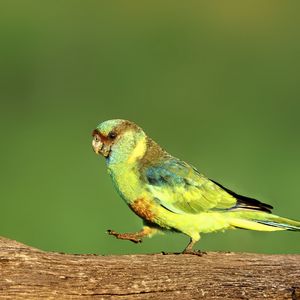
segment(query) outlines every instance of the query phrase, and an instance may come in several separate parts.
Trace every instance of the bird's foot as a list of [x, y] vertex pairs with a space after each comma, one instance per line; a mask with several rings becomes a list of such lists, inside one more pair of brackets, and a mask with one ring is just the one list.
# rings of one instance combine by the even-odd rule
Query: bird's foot
[[186, 254], [200, 256], [200, 257], [208, 253], [203, 251], [197, 250], [185, 250], [182, 252], [166, 252], [162, 251], [161, 254], [164, 255], [177, 255]]
[[168, 252], [162, 251], [161, 254], [164, 255], [178, 255], [182, 253], [178, 252]]
[[138, 234], [136, 233], [123, 233], [123, 234], [115, 232], [114, 230], [107, 230], [107, 234], [115, 236], [118, 239], [128, 240], [134, 243], [141, 243], [142, 241], [142, 239], [138, 238]]
[[199, 250], [191, 250], [187, 249], [183, 251], [182, 254], [186, 254], [199, 256], [202, 257], [202, 256], [207, 254], [207, 252]]

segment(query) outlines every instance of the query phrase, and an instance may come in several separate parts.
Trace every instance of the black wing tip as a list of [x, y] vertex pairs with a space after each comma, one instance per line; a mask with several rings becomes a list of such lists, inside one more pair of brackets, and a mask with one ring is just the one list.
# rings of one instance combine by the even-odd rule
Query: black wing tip
[[250, 198], [246, 198], [248, 199], [247, 201], [248, 203], [249, 199], [251, 200], [255, 200], [259, 202], [259, 204], [252, 204], [246, 203], [237, 199], [238, 201], [236, 206], [234, 207], [237, 208], [242, 208], [261, 211], [268, 213], [272, 213], [271, 209], [273, 209], [273, 207], [269, 205], [258, 201], [258, 200]]
[[237, 200], [237, 205], [238, 207], [242, 207], [250, 209], [258, 210], [270, 213], [272, 212], [273, 206], [270, 205], [265, 203], [261, 202], [258, 200], [248, 197], [236, 194], [235, 193], [235, 197]]
[[210, 179], [212, 181], [217, 185], [235, 198], [237, 199], [237, 203], [235, 207], [236, 208], [241, 208], [257, 210], [262, 211], [269, 213], [272, 213], [273, 206], [270, 205], [259, 201], [253, 198], [248, 197], [240, 195], [232, 191], [215, 181]]

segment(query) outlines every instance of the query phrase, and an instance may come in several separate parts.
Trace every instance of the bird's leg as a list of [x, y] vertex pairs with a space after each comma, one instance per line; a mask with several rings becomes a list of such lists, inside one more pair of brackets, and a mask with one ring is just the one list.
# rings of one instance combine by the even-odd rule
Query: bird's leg
[[195, 244], [200, 238], [200, 236], [197, 237], [199, 238], [190, 238], [190, 241], [184, 250], [180, 253], [177, 252], [175, 253], [162, 252], [163, 255], [176, 254], [176, 255], [183, 254], [189, 254], [193, 255], [202, 256], [204, 254], [206, 254], [206, 252], [203, 252], [199, 250], [193, 250], [193, 247]]
[[197, 241], [192, 238], [191, 238], [189, 243], [185, 249], [183, 250], [182, 254], [190, 254], [194, 255], [201, 256], [204, 254], [208, 254], [205, 252], [203, 252], [199, 250], [193, 250], [193, 247]]
[[128, 240], [133, 242], [136, 243], [141, 243], [143, 237], [151, 236], [158, 231], [158, 229], [147, 226], [144, 226], [142, 230], [138, 232], [132, 233], [118, 233], [112, 230], [107, 230], [107, 234], [115, 236], [118, 239]]

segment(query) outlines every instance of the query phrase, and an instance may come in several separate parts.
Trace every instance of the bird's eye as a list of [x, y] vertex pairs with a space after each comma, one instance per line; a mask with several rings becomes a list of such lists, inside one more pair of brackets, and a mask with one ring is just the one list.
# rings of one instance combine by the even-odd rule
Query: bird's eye
[[100, 139], [99, 138], [96, 134], [94, 137], [95, 142], [99, 142]]
[[115, 132], [110, 132], [108, 136], [110, 139], [115, 139], [117, 135]]

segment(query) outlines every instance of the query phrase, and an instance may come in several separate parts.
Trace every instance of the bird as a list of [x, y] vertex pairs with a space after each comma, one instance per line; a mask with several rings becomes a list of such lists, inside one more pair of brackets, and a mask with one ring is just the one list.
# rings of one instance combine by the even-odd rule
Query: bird
[[169, 231], [183, 233], [190, 238], [189, 243], [181, 253], [188, 254], [202, 253], [193, 248], [200, 239], [200, 234], [210, 233], [230, 229], [244, 229], [260, 231], [280, 231], [285, 230], [300, 231], [300, 222], [285, 218], [272, 214], [272, 206], [255, 199], [238, 194], [202, 174], [194, 167], [188, 163], [171, 155], [145, 133], [143, 129], [131, 121], [120, 119], [112, 119], [101, 123], [92, 131], [92, 147], [95, 153], [103, 156], [106, 162], [107, 170], [118, 193], [133, 212], [143, 220], [143, 226], [140, 231], [131, 233], [119, 233], [113, 230], [107, 232], [118, 239], [127, 240], [137, 243], [142, 242], [143, 237], [150, 237], [160, 232]]

